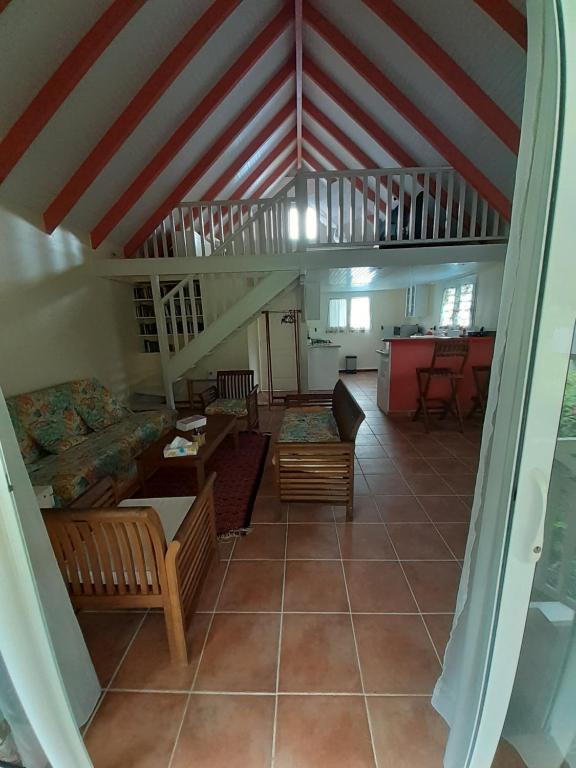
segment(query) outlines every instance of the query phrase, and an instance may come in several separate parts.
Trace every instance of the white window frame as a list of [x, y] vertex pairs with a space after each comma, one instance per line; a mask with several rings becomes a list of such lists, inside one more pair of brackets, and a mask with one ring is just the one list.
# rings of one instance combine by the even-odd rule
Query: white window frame
[[[467, 328], [471, 328], [474, 324], [476, 308], [477, 294], [477, 275], [473, 275], [454, 281], [447, 282], [443, 285], [439, 311], [438, 322], [438, 327], [454, 329], [462, 326], [455, 320], [458, 313], [461, 290], [464, 285], [473, 284], [473, 293], [470, 318], [470, 322]], [[455, 290], [455, 300], [454, 309], [452, 315], [452, 321], [447, 324], [442, 324], [442, 314], [445, 292], [452, 288]]]
[[[365, 294], [357, 294], [350, 296], [330, 296], [328, 300], [327, 313], [327, 320], [326, 331], [329, 333], [363, 333], [370, 332], [372, 328], [372, 308], [371, 297]], [[353, 328], [351, 325], [351, 316], [352, 300], [361, 298], [368, 299], [369, 305], [369, 324], [367, 328]], [[330, 302], [334, 300], [346, 302], [346, 324], [343, 326], [335, 327], [330, 325]]]

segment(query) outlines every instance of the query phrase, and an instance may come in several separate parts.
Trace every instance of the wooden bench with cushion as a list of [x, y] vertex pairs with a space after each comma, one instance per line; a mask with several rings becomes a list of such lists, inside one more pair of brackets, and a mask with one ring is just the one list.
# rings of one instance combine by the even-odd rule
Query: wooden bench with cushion
[[275, 467], [281, 501], [319, 502], [346, 506], [346, 520], [353, 520], [354, 471], [354, 449], [357, 432], [365, 417], [363, 411], [342, 381], [338, 381], [332, 393], [316, 393], [286, 396], [287, 411], [285, 412], [275, 450]]
[[[161, 608], [164, 612], [170, 655], [174, 662], [184, 664], [188, 662], [186, 631], [193, 613], [197, 596], [209, 566], [217, 551], [213, 493], [214, 473], [212, 473], [200, 493], [193, 502], [173, 536], [166, 536], [160, 516], [152, 506], [106, 506], [102, 507], [54, 509], [44, 511], [44, 518], [57, 560], [74, 608], [104, 610], [114, 609]], [[108, 503], [111, 497], [109, 481], [103, 481], [99, 488], [92, 489], [92, 498]], [[164, 501], [176, 502], [177, 498]]]
[[216, 384], [209, 387], [198, 393], [193, 393], [193, 382], [189, 381], [189, 399], [191, 407], [197, 404], [205, 415], [233, 415], [239, 420], [245, 420], [247, 430], [257, 430], [259, 425], [258, 404], [258, 386], [254, 384], [254, 370], [228, 370], [217, 372]]

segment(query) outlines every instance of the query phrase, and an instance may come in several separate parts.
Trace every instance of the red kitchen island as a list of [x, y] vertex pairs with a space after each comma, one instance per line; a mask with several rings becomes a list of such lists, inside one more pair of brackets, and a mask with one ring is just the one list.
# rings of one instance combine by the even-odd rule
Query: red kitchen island
[[[384, 339], [381, 349], [377, 350], [379, 357], [377, 400], [380, 410], [388, 414], [407, 414], [414, 413], [417, 407], [418, 393], [416, 374], [416, 367], [427, 367], [431, 365], [435, 343], [439, 337], [429, 336], [419, 337]], [[476, 393], [472, 370], [473, 365], [491, 365], [495, 340], [493, 336], [485, 337], [468, 337], [469, 353], [464, 369], [464, 379], [459, 383], [458, 398], [464, 414], [472, 407], [472, 398]], [[430, 395], [447, 396], [446, 382], [438, 381], [431, 386]]]

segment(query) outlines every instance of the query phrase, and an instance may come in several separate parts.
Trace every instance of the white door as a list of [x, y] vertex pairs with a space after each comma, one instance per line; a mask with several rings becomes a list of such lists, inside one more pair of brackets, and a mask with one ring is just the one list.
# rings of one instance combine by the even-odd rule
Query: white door
[[571, 0], [528, 0], [528, 71], [520, 153], [498, 335], [473, 518], [457, 608], [457, 618], [446, 656], [443, 674], [435, 693], [435, 704], [452, 726], [444, 761], [446, 768], [576, 768], [572, 742], [576, 731], [574, 613], [576, 482], [572, 472], [573, 360], [573, 341], [576, 318], [576, 267], [574, 229], [576, 205], [576, 4]]

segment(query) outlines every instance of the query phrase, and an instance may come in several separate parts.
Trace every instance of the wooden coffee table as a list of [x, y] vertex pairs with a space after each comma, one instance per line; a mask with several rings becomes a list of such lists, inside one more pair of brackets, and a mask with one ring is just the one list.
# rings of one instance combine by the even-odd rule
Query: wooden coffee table
[[165, 458], [163, 454], [164, 447], [178, 435], [188, 439], [191, 434], [174, 429], [164, 434], [137, 457], [138, 475], [143, 492], [147, 493], [147, 480], [161, 468], [180, 468], [184, 470], [194, 469], [196, 473], [199, 493], [205, 483], [205, 464], [228, 434], [232, 436], [236, 450], [239, 446], [237, 420], [235, 416], [219, 415], [207, 416], [206, 435], [206, 443], [200, 447], [197, 455]]

